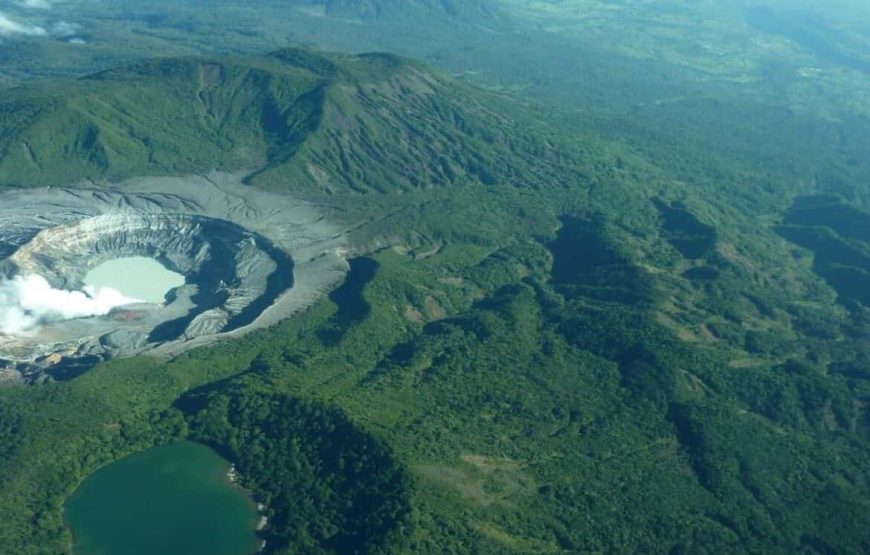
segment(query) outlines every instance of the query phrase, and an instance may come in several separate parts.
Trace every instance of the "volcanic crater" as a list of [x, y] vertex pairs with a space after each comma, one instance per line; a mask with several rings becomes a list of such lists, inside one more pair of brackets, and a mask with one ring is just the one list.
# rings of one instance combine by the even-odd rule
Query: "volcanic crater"
[[3, 284], [37, 275], [56, 291], [93, 293], [84, 283], [87, 273], [102, 263], [131, 256], [155, 259], [167, 269], [183, 276], [184, 284], [169, 290], [163, 303], [129, 302], [101, 314], [72, 318], [47, 318], [27, 313], [38, 325], [21, 333], [0, 332], [0, 379], [38, 381], [48, 375], [60, 379], [103, 359], [147, 353], [170, 357], [190, 348], [271, 325], [312, 302], [342, 281], [348, 269], [346, 234], [326, 207], [243, 186], [240, 175], [214, 173], [182, 178], [143, 178], [122, 183], [86, 187], [15, 190], [0, 195], [0, 277]]

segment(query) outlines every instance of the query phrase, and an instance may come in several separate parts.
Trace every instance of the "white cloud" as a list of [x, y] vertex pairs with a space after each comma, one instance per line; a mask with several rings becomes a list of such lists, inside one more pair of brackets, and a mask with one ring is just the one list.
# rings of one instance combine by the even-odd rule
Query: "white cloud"
[[18, 3], [21, 6], [26, 8], [33, 9], [47, 10], [52, 8], [52, 3], [48, 0], [19, 0]]
[[61, 20], [53, 24], [51, 28], [51, 34], [63, 37], [67, 37], [76, 34], [82, 27], [78, 24]]
[[0, 37], [7, 36], [21, 35], [28, 36], [44, 36], [48, 34], [45, 28], [35, 25], [30, 25], [17, 22], [11, 19], [2, 12], [0, 12]]
[[10, 280], [0, 283], [0, 333], [11, 335], [28, 335], [42, 325], [52, 322], [80, 318], [105, 315], [117, 307], [142, 301], [127, 297], [115, 289], [105, 288], [85, 287], [83, 291], [69, 291], [54, 289], [44, 277], [38, 275], [17, 276]]

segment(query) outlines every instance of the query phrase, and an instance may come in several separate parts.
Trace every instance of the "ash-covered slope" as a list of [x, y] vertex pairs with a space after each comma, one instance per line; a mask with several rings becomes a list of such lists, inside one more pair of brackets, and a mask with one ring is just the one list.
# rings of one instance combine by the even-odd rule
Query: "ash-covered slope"
[[528, 183], [548, 173], [556, 160], [545, 133], [528, 133], [527, 128], [538, 124], [506, 117], [499, 98], [443, 78], [424, 67], [390, 55], [328, 56], [291, 48], [266, 57], [238, 59], [163, 59], [105, 72], [75, 81], [30, 86], [13, 91], [0, 105], [0, 184], [29, 186], [66, 184], [80, 180], [183, 173], [244, 167], [256, 169], [249, 182], [271, 188], [281, 188], [291, 181], [294, 188], [330, 192], [355, 191], [392, 191], [439, 186], [470, 180], [488, 183]]

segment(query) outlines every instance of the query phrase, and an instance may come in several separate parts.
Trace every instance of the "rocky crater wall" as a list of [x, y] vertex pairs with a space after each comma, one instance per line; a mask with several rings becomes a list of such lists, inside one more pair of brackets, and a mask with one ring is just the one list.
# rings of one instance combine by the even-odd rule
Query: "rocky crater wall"
[[149, 178], [95, 188], [57, 188], [11, 191], [0, 195], [0, 280], [31, 275], [43, 276], [55, 289], [82, 290], [86, 273], [107, 260], [135, 256], [151, 257], [185, 277], [185, 284], [171, 291], [163, 305], [136, 304], [115, 309], [109, 315], [49, 323], [32, 334], [17, 336], [0, 334], [0, 379], [38, 379], [47, 374], [60, 374], [59, 369], [113, 357], [149, 353], [168, 357], [194, 347], [270, 325], [306, 306], [341, 282], [348, 268], [346, 261], [346, 233], [328, 209], [281, 195], [269, 193], [241, 185], [239, 175], [215, 174], [185, 178]]

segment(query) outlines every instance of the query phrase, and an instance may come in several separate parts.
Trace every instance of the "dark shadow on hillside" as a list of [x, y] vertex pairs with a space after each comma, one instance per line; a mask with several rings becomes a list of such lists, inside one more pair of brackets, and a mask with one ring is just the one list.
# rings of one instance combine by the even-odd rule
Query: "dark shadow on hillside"
[[184, 411], [194, 440], [210, 446], [235, 463], [245, 488], [267, 507], [268, 526], [257, 533], [266, 541], [264, 553], [302, 552], [332, 554], [389, 552], [392, 544], [410, 525], [412, 483], [408, 474], [386, 445], [353, 423], [336, 407], [263, 390], [240, 382], [199, 389], [186, 394], [176, 406]]
[[67, 381], [72, 380], [85, 373], [91, 370], [98, 364], [104, 360], [100, 357], [96, 356], [85, 356], [80, 358], [70, 357], [64, 358], [57, 364], [48, 369], [45, 373], [56, 381]]
[[686, 258], [693, 259], [704, 258], [713, 248], [718, 237], [714, 228], [702, 222], [686, 208], [678, 203], [670, 205], [656, 198], [653, 202], [660, 215], [662, 233], [666, 241]]
[[365, 320], [371, 312], [371, 307], [363, 295], [364, 288], [375, 276], [379, 265], [375, 260], [368, 258], [357, 258], [349, 261], [350, 270], [344, 283], [329, 295], [330, 300], [338, 306], [338, 310], [324, 325], [318, 332], [319, 339], [327, 345], [335, 345], [342, 339], [352, 326]]
[[231, 331], [251, 324], [268, 308], [273, 304], [284, 291], [291, 289], [294, 283], [293, 271], [294, 267], [293, 260], [285, 253], [270, 242], [258, 237], [257, 244], [259, 249], [267, 253], [276, 265], [276, 269], [267, 277], [265, 290], [261, 296], [247, 306], [239, 313], [228, 321], [223, 331]]
[[821, 277], [837, 292], [840, 302], [847, 307], [856, 301], [865, 307], [870, 307], [870, 215], [836, 197], [826, 196], [814, 196], [798, 199], [791, 208], [785, 218], [783, 224], [774, 229], [786, 239], [814, 253], [813, 271]]
[[586, 297], [600, 300], [634, 304], [641, 303], [652, 294], [649, 281], [642, 271], [619, 252], [616, 241], [602, 221], [575, 217], [562, 217], [562, 228], [558, 231], [556, 239], [546, 245], [553, 258], [551, 281], [557, 291], [567, 298]]

